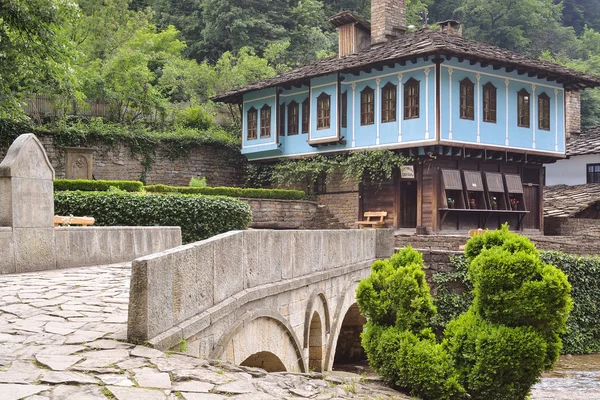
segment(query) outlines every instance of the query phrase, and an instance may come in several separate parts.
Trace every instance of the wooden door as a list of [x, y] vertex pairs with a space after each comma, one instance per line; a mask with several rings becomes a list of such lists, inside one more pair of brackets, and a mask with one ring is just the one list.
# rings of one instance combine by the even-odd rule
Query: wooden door
[[525, 184], [523, 188], [524, 190], [524, 200], [526, 208], [529, 212], [525, 217], [523, 221], [523, 229], [540, 229], [540, 207], [539, 184]]
[[416, 228], [417, 224], [417, 181], [400, 181], [400, 208], [399, 212], [400, 216], [400, 228]]

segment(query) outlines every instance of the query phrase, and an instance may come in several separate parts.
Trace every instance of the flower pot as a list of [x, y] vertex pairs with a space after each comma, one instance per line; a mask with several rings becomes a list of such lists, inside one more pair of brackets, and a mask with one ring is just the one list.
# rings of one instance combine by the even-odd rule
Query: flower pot
[[448, 208], [450, 209], [454, 209], [455, 208], [455, 204], [448, 204]]
[[517, 211], [518, 209], [518, 204], [511, 204], [511, 207], [513, 211]]
[[492, 205], [492, 210], [498, 210], [498, 206], [496, 205]]

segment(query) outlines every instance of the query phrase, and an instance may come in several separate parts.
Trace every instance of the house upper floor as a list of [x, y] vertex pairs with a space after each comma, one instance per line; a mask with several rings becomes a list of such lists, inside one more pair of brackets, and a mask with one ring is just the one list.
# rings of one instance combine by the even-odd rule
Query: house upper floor
[[[567, 131], [574, 129], [569, 112], [578, 97], [572, 95], [583, 88], [600, 86], [600, 78], [584, 75], [554, 64], [544, 62], [502, 49], [462, 38], [456, 21], [443, 22], [440, 32], [427, 29], [402, 33], [387, 42], [365, 45], [364, 36], [369, 28], [368, 23], [345, 13], [343, 18], [333, 17], [340, 31], [340, 56], [316, 62], [220, 96], [214, 100], [242, 104], [243, 124], [242, 153], [252, 160], [310, 155], [353, 150], [386, 148], [397, 149], [437, 145], [482, 148], [498, 151], [521, 152], [559, 158], [565, 157]], [[341, 39], [348, 25], [355, 31], [350, 32], [351, 45]]]

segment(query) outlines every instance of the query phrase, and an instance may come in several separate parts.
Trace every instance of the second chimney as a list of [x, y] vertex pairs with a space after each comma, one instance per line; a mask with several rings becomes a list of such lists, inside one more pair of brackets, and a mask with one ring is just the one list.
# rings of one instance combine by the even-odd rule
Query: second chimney
[[392, 39], [397, 37], [406, 31], [406, 7], [405, 0], [371, 0], [371, 44], [374, 45], [384, 43]]

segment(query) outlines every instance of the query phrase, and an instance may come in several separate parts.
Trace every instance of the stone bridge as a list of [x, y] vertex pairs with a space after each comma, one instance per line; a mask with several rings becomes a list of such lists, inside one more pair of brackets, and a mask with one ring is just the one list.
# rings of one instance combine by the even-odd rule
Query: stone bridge
[[355, 291], [360, 280], [368, 275], [374, 259], [389, 257], [394, 250], [392, 230], [285, 231], [250, 230], [223, 234], [204, 241], [179, 247], [139, 259], [133, 262], [129, 305], [128, 340], [138, 342], [146, 342], [162, 350], [174, 349], [204, 358], [228, 360], [238, 365], [261, 367], [269, 371], [290, 371], [301, 372], [330, 370], [334, 363], [350, 362], [362, 357], [360, 334], [364, 320], [359, 314], [355, 301]]

